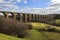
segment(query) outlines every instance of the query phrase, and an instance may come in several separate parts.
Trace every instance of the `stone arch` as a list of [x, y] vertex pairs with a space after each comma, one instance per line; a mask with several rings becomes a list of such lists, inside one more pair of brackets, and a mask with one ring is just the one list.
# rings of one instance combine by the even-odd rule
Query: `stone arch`
[[5, 18], [7, 17], [7, 14], [5, 12], [0, 12], [1, 13], [2, 13]]
[[9, 14], [9, 18], [13, 18], [14, 14], [10, 12]]
[[39, 14], [38, 16], [38, 22], [39, 20]]
[[39, 23], [41, 20], [41, 16], [39, 14]]
[[19, 22], [20, 20], [20, 14], [18, 12], [16, 18]]
[[42, 18], [44, 19], [41, 21], [45, 22], [46, 20], [46, 16], [44, 14]]
[[35, 21], [37, 21], [36, 14], [35, 16]]
[[31, 15], [27, 14], [27, 21], [30, 21], [30, 16]]
[[33, 20], [35, 23], [35, 14], [33, 14]]
[[41, 21], [43, 21], [43, 15], [41, 15]]
[[42, 15], [40, 15], [40, 22], [42, 22]]
[[22, 17], [22, 21], [25, 22], [25, 14], [23, 14]]
[[0, 13], [0, 17], [5, 17], [6, 14], [5, 14], [1, 12]]
[[38, 15], [36, 13], [36, 19], [38, 22]]
[[30, 23], [32, 19], [31, 14], [29, 14], [30, 18]]
[[46, 19], [46, 15], [44, 15], [44, 19]]
[[16, 13], [12, 12], [9, 12], [9, 18], [12, 18], [14, 21], [16, 18]]
[[31, 14], [31, 21], [35, 20], [33, 18], [33, 14]]

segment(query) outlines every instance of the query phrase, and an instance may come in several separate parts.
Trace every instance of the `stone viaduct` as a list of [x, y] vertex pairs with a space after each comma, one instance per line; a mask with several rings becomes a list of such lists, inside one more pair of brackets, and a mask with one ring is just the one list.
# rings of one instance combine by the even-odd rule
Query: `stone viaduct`
[[[52, 20], [53, 19], [55, 15], [48, 14], [46, 15], [36, 14], [28, 13], [24, 13], [12, 12], [0, 11], [0, 13], [4, 14], [4, 16], [6, 19], [11, 18], [14, 20], [18, 20], [20, 22], [45, 22], [49, 20]], [[9, 16], [9, 14], [10, 14], [10, 15]]]

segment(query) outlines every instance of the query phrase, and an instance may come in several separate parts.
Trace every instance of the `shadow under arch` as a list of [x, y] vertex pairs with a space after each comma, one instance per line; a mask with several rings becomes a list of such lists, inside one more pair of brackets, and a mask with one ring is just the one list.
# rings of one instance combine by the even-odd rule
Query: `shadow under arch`
[[35, 23], [37, 21], [36, 14], [35, 15]]
[[31, 14], [31, 21], [35, 20], [33, 18], [33, 14]]
[[25, 14], [22, 14], [22, 21], [25, 22]]
[[31, 15], [27, 14], [27, 21], [30, 22], [30, 16]]
[[20, 19], [20, 14], [18, 12], [16, 15], [16, 20], [20, 21], [21, 17]]
[[13, 13], [11, 12], [10, 11], [8, 15], [10, 15], [8, 17], [14, 20], [16, 17], [17, 16]]

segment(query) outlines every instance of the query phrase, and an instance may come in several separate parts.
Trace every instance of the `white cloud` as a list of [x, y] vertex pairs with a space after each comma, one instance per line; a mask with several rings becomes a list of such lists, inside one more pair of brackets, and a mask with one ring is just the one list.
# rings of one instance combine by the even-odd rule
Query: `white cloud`
[[[60, 1], [58, 0], [51, 0], [52, 4], [55, 4], [55, 7], [54, 5], [50, 7], [44, 8], [28, 8], [30, 7], [20, 10], [19, 8], [16, 4], [15, 6], [16, 2], [21, 2], [21, 0], [9, 0], [8, 2], [3, 0], [0, 0], [0, 10], [3, 11], [12, 11], [21, 12], [32, 13], [45, 14], [53, 13], [58, 12], [60, 11], [60, 5], [59, 7], [60, 4], [57, 5], [56, 3], [60, 3]], [[27, 0], [22, 1], [26, 4], [27, 2]]]
[[10, 0], [4, 1], [6, 0], [0, 0], [0, 3], [7, 3], [8, 5], [8, 3], [12, 4], [16, 4], [16, 2], [21, 2], [21, 0]]
[[0, 10], [5, 11], [18, 11], [19, 10], [18, 6], [10, 4], [6, 4], [5, 6], [5, 4], [1, 4], [0, 9]]
[[21, 0], [16, 0], [17, 2], [21, 2]]
[[13, 1], [15, 0], [7, 0], [9, 1], [0, 0], [0, 11], [16, 11], [16, 12], [20, 11], [18, 6], [16, 4], [15, 6], [16, 2], [14, 1], [18, 1], [17, 2], [19, 1], [20, 3], [20, 0], [17, 0]]
[[0, 0], [0, 3], [4, 1], [5, 0]]
[[60, 3], [60, 0], [51, 0], [51, 1], [53, 4]]
[[25, 5], [27, 2], [27, 0], [24, 0]]
[[45, 14], [52, 13], [50, 11], [44, 8], [25, 8], [27, 9], [22, 9], [21, 12], [28, 13], [40, 14]]

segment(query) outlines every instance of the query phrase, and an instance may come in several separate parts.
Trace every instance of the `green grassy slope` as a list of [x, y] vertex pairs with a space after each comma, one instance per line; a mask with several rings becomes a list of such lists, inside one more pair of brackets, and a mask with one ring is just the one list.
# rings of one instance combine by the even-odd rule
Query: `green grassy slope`
[[56, 26], [60, 26], [60, 19], [54, 19], [56, 20], [49, 21], [48, 24], [51, 24]]
[[58, 30], [60, 30], [60, 26], [55, 26], [43, 23], [40, 23], [33, 22], [29, 23], [34, 27], [31, 28], [35, 30], [38, 29], [48, 29], [48, 27], [53, 27]]
[[[33, 23], [32, 21], [31, 25], [33, 26], [32, 30], [28, 30], [28, 32], [30, 35], [26, 37], [21, 39], [22, 38], [18, 38], [11, 36], [10, 36], [3, 34], [0, 33], [0, 40], [60, 40], [60, 33], [48, 32], [40, 32], [35, 29], [42, 29], [40, 28], [47, 29], [46, 26], [52, 26], [54, 25], [50, 25], [43, 23], [34, 23], [36, 22]], [[55, 25], [56, 29], [59, 29], [60, 31], [60, 27], [56, 27]]]
[[[46, 31], [42, 32], [42, 35], [48, 38], [50, 39], [48, 40], [52, 39], [50, 40], [60, 40], [60, 33], [53, 32], [49, 32]], [[50, 26], [54, 27], [58, 30], [60, 31], [60, 27], [47, 24], [43, 23], [31, 23], [33, 27], [34, 30], [39, 29], [48, 29], [45, 27], [49, 26], [50, 28]], [[41, 33], [41, 32], [40, 31], [40, 33]]]
[[11, 36], [3, 34], [0, 33], [0, 40], [24, 40], [22, 39]]
[[36, 30], [29, 30], [28, 33], [29, 31], [30, 35], [29, 37], [26, 37], [26, 39], [31, 40], [51, 40], [42, 35], [42, 33], [41, 33]]
[[55, 40], [60, 40], [60, 33], [50, 32], [43, 32], [43, 36], [44, 35], [50, 39]]

